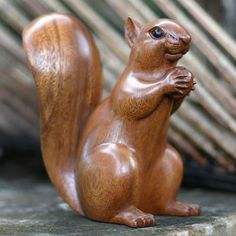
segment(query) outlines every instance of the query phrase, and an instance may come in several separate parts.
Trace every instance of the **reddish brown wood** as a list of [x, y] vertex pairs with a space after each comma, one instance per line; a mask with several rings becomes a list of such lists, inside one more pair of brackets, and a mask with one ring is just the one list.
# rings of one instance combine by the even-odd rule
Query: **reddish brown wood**
[[142, 227], [154, 225], [154, 215], [196, 216], [201, 212], [198, 205], [187, 204], [177, 201], [176, 197], [183, 175], [183, 166], [181, 158], [175, 149], [167, 144], [167, 133], [170, 115], [175, 112], [192, 89], [195, 83], [191, 72], [184, 68], [176, 66], [178, 60], [188, 51], [191, 38], [183, 28], [173, 21], [168, 19], [157, 20], [144, 26], [130, 18], [126, 20], [125, 29], [126, 40], [131, 48], [131, 52], [128, 64], [110, 95], [94, 110], [99, 100], [99, 95], [101, 91], [101, 82], [99, 56], [91, 36], [85, 27], [76, 19], [70, 16], [54, 14], [38, 18], [25, 29], [23, 37], [25, 51], [39, 91], [41, 118], [41, 142], [45, 164], [50, 177], [61, 195], [70, 206], [81, 214], [98, 221], [125, 224], [132, 227]]
[[99, 55], [91, 34], [81, 22], [71, 16], [55, 14], [50, 14], [39, 18], [33, 21], [23, 32], [23, 43], [29, 65], [32, 71], [38, 90], [40, 103], [41, 125], [41, 147], [44, 160], [49, 176], [56, 187], [60, 194], [71, 207], [77, 211], [82, 212], [75, 185], [74, 162], [78, 147], [80, 137], [88, 116], [99, 103], [101, 91], [101, 68]]

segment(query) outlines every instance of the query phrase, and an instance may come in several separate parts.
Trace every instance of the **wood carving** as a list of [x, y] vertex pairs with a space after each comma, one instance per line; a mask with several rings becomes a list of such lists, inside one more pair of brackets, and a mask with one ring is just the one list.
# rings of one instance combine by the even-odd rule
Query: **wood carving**
[[183, 176], [183, 166], [182, 161], [177, 151], [167, 143], [167, 134], [170, 116], [178, 109], [184, 99], [193, 89], [195, 83], [192, 73], [182, 67], [176, 66], [177, 62], [189, 49], [191, 38], [185, 29], [172, 20], [164, 19], [154, 21], [144, 26], [129, 17], [125, 24], [125, 37], [131, 49], [128, 64], [118, 80], [109, 97], [98, 105], [102, 87], [100, 58], [92, 37], [86, 27], [77, 19], [71, 16], [58, 14], [51, 14], [36, 19], [24, 30], [23, 39], [24, 47], [39, 93], [41, 117], [41, 144], [44, 161], [49, 175], [58, 192], [71, 207], [79, 213], [97, 221], [108, 222], [127, 225], [133, 227], [142, 227], [155, 225], [154, 215], [197, 216], [201, 212], [198, 205], [181, 203], [175, 199]]

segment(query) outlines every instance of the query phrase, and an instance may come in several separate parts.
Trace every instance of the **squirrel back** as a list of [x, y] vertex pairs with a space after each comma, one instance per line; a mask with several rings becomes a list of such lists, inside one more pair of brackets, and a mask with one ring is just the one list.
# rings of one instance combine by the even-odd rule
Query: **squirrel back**
[[51, 180], [56, 187], [59, 193], [70, 206], [75, 210], [83, 214], [78, 198], [76, 190], [74, 167], [74, 162], [76, 154], [78, 150], [79, 142], [83, 129], [89, 116], [99, 103], [102, 89], [102, 85], [101, 66], [99, 54], [91, 34], [83, 24], [77, 19], [69, 15], [55, 14], [51, 14], [40, 17], [32, 22], [23, 32], [23, 46], [38, 90], [40, 103], [40, 114], [41, 118], [40, 122], [42, 155]]

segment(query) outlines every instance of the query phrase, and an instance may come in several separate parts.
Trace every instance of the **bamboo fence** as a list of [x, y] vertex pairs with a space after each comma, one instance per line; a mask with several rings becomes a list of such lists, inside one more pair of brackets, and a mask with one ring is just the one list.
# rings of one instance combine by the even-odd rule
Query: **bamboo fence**
[[169, 138], [170, 142], [186, 157], [193, 158], [198, 165], [203, 168], [213, 163], [215, 170], [235, 174], [236, 152], [236, 74], [235, 60], [236, 56], [236, 44], [232, 36], [207, 13], [196, 0], [113, 0], [28, 0], [0, 0], [0, 68], [1, 72], [0, 83], [0, 109], [1, 113], [0, 124], [1, 137], [19, 138], [24, 137], [38, 141], [39, 137], [38, 111], [37, 96], [31, 75], [26, 65], [25, 59], [21, 44], [21, 36], [22, 30], [34, 17], [51, 12], [70, 13], [83, 20], [93, 33], [102, 58], [104, 70], [104, 96], [108, 96], [116, 80], [126, 64], [129, 53], [129, 49], [123, 38], [123, 26], [125, 19], [129, 16], [144, 23], [156, 18], [165, 17], [173, 18], [185, 27], [193, 37], [192, 49], [179, 63], [190, 69], [195, 75], [198, 83], [194, 92], [189, 96], [176, 114], [171, 119]]

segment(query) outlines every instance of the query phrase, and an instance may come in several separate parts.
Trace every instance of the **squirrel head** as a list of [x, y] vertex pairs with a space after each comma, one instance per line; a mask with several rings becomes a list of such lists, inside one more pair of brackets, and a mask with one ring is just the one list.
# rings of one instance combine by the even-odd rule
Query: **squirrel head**
[[159, 19], [152, 22], [144, 26], [143, 26], [138, 22], [128, 17], [125, 24], [125, 36], [126, 40], [131, 48], [131, 54], [130, 59], [131, 61], [140, 65], [144, 64], [148, 68], [155, 68], [164, 65], [176, 64], [176, 63], [189, 49], [191, 37], [187, 31], [173, 20], [167, 19]]

